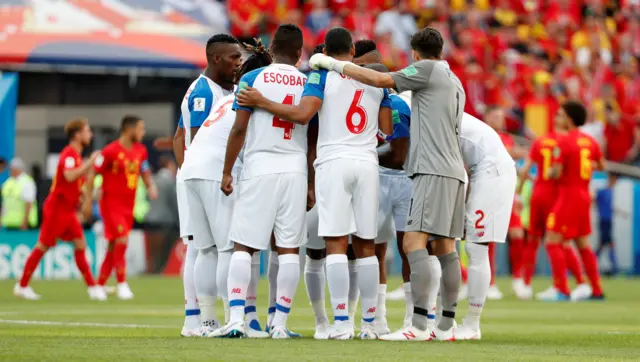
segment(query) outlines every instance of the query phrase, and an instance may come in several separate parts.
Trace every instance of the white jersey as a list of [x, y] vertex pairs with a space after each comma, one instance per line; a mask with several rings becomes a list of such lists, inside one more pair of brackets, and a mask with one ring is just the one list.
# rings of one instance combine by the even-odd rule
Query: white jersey
[[[224, 167], [224, 162], [228, 137], [235, 120], [235, 111], [232, 110], [232, 106], [235, 99], [235, 94], [230, 94], [220, 99], [213, 107], [207, 119], [203, 124], [194, 138], [192, 143], [185, 153], [185, 159], [181, 171], [182, 179], [186, 180], [191, 179], [200, 179], [216, 181], [221, 181], [222, 172]], [[239, 170], [242, 164], [239, 157], [234, 166], [234, 170]]]
[[324, 70], [317, 70], [310, 74], [303, 96], [314, 96], [323, 100], [322, 105], [318, 113], [319, 123], [316, 166], [333, 159], [344, 158], [368, 161], [377, 164], [378, 160], [377, 154], [378, 114], [381, 106], [391, 108], [391, 103], [387, 90], [368, 86], [336, 72]]
[[[245, 179], [261, 175], [285, 173], [307, 173], [307, 126], [300, 125], [278, 118], [264, 110], [257, 108], [255, 109], [239, 106], [235, 102], [232, 109], [252, 112], [247, 131], [245, 143], [244, 161], [241, 179]], [[273, 64], [245, 74], [240, 81], [239, 89], [249, 86], [257, 89], [269, 100], [286, 104], [299, 104], [307, 77], [293, 66], [282, 64]]]
[[201, 127], [209, 115], [214, 104], [220, 99], [232, 92], [222, 88], [202, 73], [189, 87], [185, 95], [181, 104], [181, 115], [178, 126], [184, 129], [185, 139], [185, 150], [191, 145], [191, 127]]
[[465, 164], [470, 170], [471, 180], [481, 178], [484, 173], [494, 170], [499, 170], [504, 167], [514, 167], [514, 162], [501, 140], [498, 134], [488, 125], [482, 121], [464, 112], [461, 124], [460, 142], [462, 154]]

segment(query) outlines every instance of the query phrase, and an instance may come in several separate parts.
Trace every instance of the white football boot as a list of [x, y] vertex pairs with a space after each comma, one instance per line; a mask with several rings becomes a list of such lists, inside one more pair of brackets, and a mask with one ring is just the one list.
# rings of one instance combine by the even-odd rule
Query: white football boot
[[499, 300], [503, 299], [503, 295], [502, 293], [497, 286], [496, 284], [490, 286], [487, 295], [487, 299], [490, 300]]
[[476, 329], [468, 326], [463, 322], [463, 324], [455, 329], [454, 332], [455, 340], [481, 340], [481, 333], [480, 329]]
[[89, 287], [88, 290], [89, 298], [92, 300], [102, 301], [106, 301], [107, 299], [107, 294], [101, 286], [95, 285], [96, 286]]
[[380, 340], [387, 341], [400, 341], [419, 342], [423, 342], [432, 340], [432, 335], [429, 330], [425, 331], [419, 329], [412, 326], [408, 326], [400, 330], [386, 335], [384, 335], [379, 337]]
[[349, 321], [337, 321], [331, 328], [329, 334], [328, 339], [333, 340], [345, 340], [352, 339], [355, 334], [353, 324]]
[[590, 285], [585, 283], [579, 285], [572, 291], [570, 297], [572, 302], [573, 301], [581, 301], [588, 300], [592, 295], [592, 289]]
[[129, 286], [127, 282], [122, 282], [124, 283], [118, 283], [117, 286], [117, 297], [121, 300], [130, 300], [134, 298], [134, 295]]
[[29, 286], [23, 287], [21, 287], [19, 283], [14, 286], [13, 293], [16, 297], [22, 298], [26, 300], [40, 300], [41, 296], [35, 293], [33, 289]]
[[244, 321], [237, 321], [233, 322], [230, 322], [224, 326], [208, 334], [207, 337], [214, 338], [244, 338], [246, 335], [245, 325]]
[[373, 323], [367, 323], [363, 322], [361, 327], [361, 331], [357, 337], [363, 340], [375, 340], [379, 338], [378, 334], [376, 331], [376, 325]]
[[328, 323], [324, 323], [322, 324], [316, 325], [315, 333], [314, 335], [314, 339], [319, 340], [325, 340], [329, 339], [330, 329], [331, 331], [331, 327]]

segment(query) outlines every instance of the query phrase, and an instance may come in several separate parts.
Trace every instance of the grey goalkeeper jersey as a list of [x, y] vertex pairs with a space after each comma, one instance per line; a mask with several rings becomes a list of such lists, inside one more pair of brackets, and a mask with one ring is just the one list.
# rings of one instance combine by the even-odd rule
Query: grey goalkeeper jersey
[[460, 128], [466, 97], [461, 83], [457, 76], [451, 72], [447, 61], [421, 60], [400, 71], [390, 73], [399, 92], [412, 91], [410, 137], [410, 149], [404, 168], [410, 177], [416, 174], [429, 174], [458, 179], [464, 183], [466, 173], [461, 153], [459, 136]]

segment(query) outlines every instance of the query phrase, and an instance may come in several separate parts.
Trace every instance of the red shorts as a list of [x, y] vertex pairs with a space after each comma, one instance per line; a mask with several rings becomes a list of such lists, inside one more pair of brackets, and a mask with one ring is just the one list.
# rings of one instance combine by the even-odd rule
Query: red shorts
[[544, 236], [548, 217], [552, 210], [557, 200], [557, 193], [548, 193], [542, 192], [536, 193], [535, 190], [531, 197], [530, 206], [530, 217], [528, 233], [533, 236], [540, 237]]
[[68, 206], [63, 206], [48, 197], [43, 206], [43, 222], [40, 229], [39, 241], [44, 245], [50, 247], [55, 246], [58, 240], [67, 241], [73, 241], [85, 238], [82, 226], [79, 220], [75, 209]]
[[552, 210], [547, 219], [547, 231], [560, 233], [566, 241], [574, 239], [578, 237], [590, 235], [591, 231], [590, 215], [591, 199], [588, 192], [580, 191], [568, 191], [560, 192]]
[[115, 207], [111, 205], [100, 204], [100, 211], [104, 226], [104, 237], [108, 242], [112, 242], [120, 238], [127, 237], [133, 226], [134, 219], [133, 216], [133, 210], [127, 210], [121, 207]]

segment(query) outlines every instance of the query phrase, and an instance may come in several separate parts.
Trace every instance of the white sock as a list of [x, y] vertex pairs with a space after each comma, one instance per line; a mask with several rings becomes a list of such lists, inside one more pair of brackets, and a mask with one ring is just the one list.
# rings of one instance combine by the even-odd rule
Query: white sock
[[277, 286], [277, 279], [279, 267], [278, 254], [277, 252], [271, 251], [269, 257], [268, 275], [269, 287], [269, 295], [268, 316], [268, 320], [267, 324], [269, 327], [272, 323], [272, 320], [275, 314], [276, 310]]
[[386, 318], [386, 299], [387, 285], [385, 284], [379, 284], [378, 287], [377, 303], [375, 316], [376, 320], [385, 320]]
[[356, 260], [357, 270], [357, 281], [361, 296], [362, 312], [362, 321], [365, 323], [373, 323], [375, 319], [378, 296], [379, 270], [379, 266], [378, 259], [374, 256], [363, 258]]
[[194, 274], [195, 284], [199, 306], [201, 311], [201, 318], [203, 325], [207, 326], [216, 320], [215, 306], [217, 299], [217, 293], [218, 293], [216, 280], [217, 264], [218, 259], [217, 250], [213, 247], [198, 251], [194, 268]]
[[185, 301], [185, 325], [190, 329], [199, 328], [200, 324], [200, 318], [199, 320], [200, 311], [197, 300], [194, 276], [194, 268], [196, 259], [199, 251], [193, 246], [187, 243], [183, 271], [183, 281]]
[[343, 254], [332, 254], [327, 256], [326, 261], [326, 270], [327, 280], [334, 317], [334, 322], [345, 322], [349, 320], [348, 307], [349, 283], [349, 269], [347, 256]]
[[230, 312], [230, 322], [244, 322], [244, 310], [246, 302], [247, 290], [249, 286], [251, 277], [251, 255], [246, 252], [235, 251], [231, 258], [229, 270], [228, 289]]
[[437, 256], [430, 255], [428, 259], [430, 266], [431, 271], [430, 276], [430, 282], [429, 299], [428, 301], [429, 305], [427, 318], [430, 320], [435, 320], [435, 316], [437, 312], [438, 293], [440, 288], [440, 283], [442, 272], [440, 262]]
[[414, 307], [412, 294], [411, 289], [411, 284], [410, 282], [406, 282], [403, 284], [403, 288], [405, 296], [405, 310], [404, 325], [406, 326], [411, 324], [413, 315], [413, 309]]
[[357, 310], [358, 301], [360, 293], [358, 286], [357, 275], [357, 260], [349, 260], [348, 263], [349, 283], [348, 306], [348, 313], [350, 321], [354, 321], [354, 317]]
[[230, 251], [218, 252], [218, 258], [217, 277], [218, 295], [221, 297], [223, 304], [225, 316], [225, 324], [229, 322], [230, 315], [229, 304], [228, 290], [227, 286], [229, 274], [229, 267], [233, 251], [229, 250]]
[[479, 330], [480, 318], [487, 296], [491, 279], [491, 274], [488, 250], [488, 246], [472, 243], [466, 243], [466, 251], [469, 259], [468, 274], [468, 288], [469, 306], [464, 324], [476, 330]]
[[277, 281], [277, 295], [276, 312], [272, 322], [272, 326], [277, 327], [286, 327], [286, 324], [297, 289], [300, 277], [300, 258], [298, 254], [287, 254], [278, 256], [279, 262], [279, 269]]
[[257, 290], [259, 278], [260, 256], [260, 252], [255, 252], [252, 257], [251, 270], [251, 280], [248, 289], [247, 296], [247, 300], [245, 308], [245, 318], [249, 323], [250, 327], [254, 329], [260, 330], [259, 322], [257, 316], [256, 304], [257, 298]]
[[325, 304], [325, 287], [326, 283], [325, 264], [325, 259], [315, 260], [312, 259], [307, 256], [305, 265], [304, 274], [305, 284], [308, 297], [311, 303], [316, 322], [316, 325], [327, 324], [329, 321], [326, 313]]

